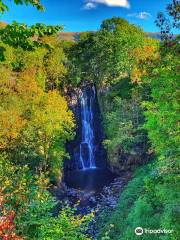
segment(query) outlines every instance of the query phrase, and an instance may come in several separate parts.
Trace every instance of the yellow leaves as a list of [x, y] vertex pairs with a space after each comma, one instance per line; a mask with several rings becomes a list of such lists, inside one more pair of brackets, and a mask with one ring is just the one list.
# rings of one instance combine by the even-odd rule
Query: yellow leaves
[[144, 76], [146, 74], [146, 70], [144, 69], [140, 69], [136, 66], [134, 66], [131, 73], [131, 80], [133, 83], [140, 84], [142, 83], [141, 79], [143, 75]]
[[6, 110], [0, 112], [0, 148], [6, 148], [20, 136], [20, 133], [25, 126], [26, 122], [26, 120], [22, 118], [19, 112], [15, 109], [11, 109], [9, 110], [4, 111]]
[[157, 57], [156, 52], [157, 54], [157, 48], [154, 46], [146, 45], [142, 48], [138, 48], [134, 49], [133, 54], [134, 55], [135, 55], [137, 60], [140, 61], [144, 62], [149, 60], [155, 57]]
[[44, 96], [41, 100], [41, 108], [37, 108], [34, 113], [34, 117], [33, 121], [35, 126], [40, 129], [39, 130], [40, 132], [39, 136], [43, 136], [44, 133], [49, 136], [53, 136], [53, 132], [57, 131], [59, 132], [63, 131], [63, 128], [64, 124], [68, 124], [70, 128], [74, 127], [73, 115], [72, 114], [68, 109], [67, 103], [65, 99], [61, 96], [59, 95], [58, 91], [53, 90], [55, 91], [49, 91], [48, 93], [44, 94]]
[[21, 97], [23, 99], [24, 103], [30, 104], [30, 100], [31, 101], [38, 95], [43, 93], [43, 91], [41, 87], [39, 87], [35, 77], [36, 77], [36, 70], [34, 69], [28, 69], [20, 74], [17, 81], [17, 85], [16, 88], [18, 92], [20, 98]]
[[10, 71], [6, 71], [5, 66], [0, 66], [0, 126], [0, 148], [7, 148], [12, 146], [20, 137], [21, 140], [23, 136], [22, 134], [26, 124], [29, 120], [30, 113], [32, 110], [33, 106], [37, 101], [39, 97], [44, 92], [38, 85], [35, 79], [36, 71], [35, 69], [29, 69], [21, 73], [14, 73]]
[[11, 180], [7, 179], [4, 181], [4, 186], [8, 187], [9, 186], [11, 185]]
[[49, 178], [46, 178], [48, 177], [44, 174], [40, 174], [42, 175], [38, 176], [36, 183], [39, 187], [41, 191], [45, 191], [43, 190], [47, 189], [47, 187], [49, 183]]
[[67, 73], [67, 69], [64, 64], [64, 63], [66, 59], [64, 52], [62, 48], [58, 46], [56, 46], [55, 49], [51, 50], [47, 55], [45, 59], [46, 70], [47, 74], [47, 80], [50, 89], [53, 89], [58, 86], [61, 82], [61, 81]]
[[133, 55], [131, 56], [136, 56], [136, 61], [132, 69], [131, 74], [131, 79], [133, 83], [140, 84], [142, 83], [142, 80], [143, 76], [147, 75], [147, 69], [153, 62], [155, 60], [159, 58], [159, 53], [158, 48], [159, 46], [158, 41], [150, 38], [146, 38], [145, 41], [145, 43], [143, 47], [134, 49], [131, 54]]
[[1, 95], [3, 93], [8, 93], [14, 85], [15, 84], [15, 80], [10, 68], [11, 67], [5, 67], [7, 66], [0, 65], [0, 91]]
[[140, 83], [141, 82], [141, 78], [142, 74], [139, 69], [135, 66], [132, 71], [131, 74], [131, 79], [133, 83]]
[[0, 22], [0, 28], [4, 28], [8, 25], [7, 24], [6, 22]]
[[56, 36], [51, 36], [53, 35], [49, 36], [45, 36], [41, 38], [41, 42], [42, 42], [49, 45], [56, 45], [58, 42], [58, 40]]
[[39, 153], [40, 155], [44, 155], [45, 154], [43, 146], [39, 146]]
[[64, 62], [66, 58], [62, 46], [58, 43], [54, 43], [55, 39], [47, 38], [42, 41], [52, 44], [57, 47], [49, 50], [40, 48], [34, 51], [24, 51], [20, 48], [14, 49], [8, 48], [9, 56], [5, 62], [0, 64], [0, 149], [7, 151], [11, 150], [12, 153], [18, 155], [20, 161], [28, 162], [31, 156], [38, 161], [35, 163], [43, 170], [52, 168], [55, 173], [56, 168], [59, 169], [65, 155], [65, 149], [64, 145], [67, 140], [72, 139], [73, 133], [73, 129], [75, 125], [73, 115], [71, 111], [69, 111], [67, 103], [64, 97], [60, 96], [59, 92], [54, 90], [47, 92], [46, 89], [53, 89], [61, 85], [61, 81], [66, 73]]

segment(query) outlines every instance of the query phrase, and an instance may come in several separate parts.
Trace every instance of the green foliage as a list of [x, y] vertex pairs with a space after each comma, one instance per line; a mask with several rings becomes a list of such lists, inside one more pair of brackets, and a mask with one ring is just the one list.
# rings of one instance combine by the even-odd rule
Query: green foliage
[[166, 229], [173, 230], [172, 234], [155, 235], [149, 234], [143, 234], [140, 238], [145, 240], [160, 239], [164, 240], [167, 239], [177, 240], [179, 228], [178, 223], [178, 214], [177, 199], [179, 199], [179, 188], [178, 183], [174, 175], [169, 175], [166, 180], [162, 182], [161, 176], [154, 170], [156, 165], [154, 164], [139, 168], [135, 173], [131, 181], [130, 181], [120, 197], [118, 206], [112, 214], [107, 213], [100, 218], [98, 223], [101, 234], [97, 238], [98, 240], [107, 239], [102, 237], [107, 233], [108, 239], [116, 240], [139, 239], [139, 236], [136, 236], [134, 231], [136, 227], [140, 227], [148, 229]]
[[42, 38], [43, 44], [46, 43], [56, 47], [57, 57], [53, 58], [54, 49], [37, 48], [33, 51], [26, 51], [19, 47], [16, 49], [7, 45], [3, 44], [6, 49], [5, 54], [5, 61], [0, 64], [1, 79], [0, 88], [1, 95], [0, 112], [0, 145], [1, 151], [8, 153], [12, 161], [21, 165], [28, 164], [33, 169], [39, 171], [44, 171], [48, 170], [52, 181], [57, 180], [61, 175], [60, 169], [62, 168], [64, 156], [67, 156], [65, 149], [66, 141], [72, 139], [73, 135], [74, 123], [73, 115], [68, 109], [67, 102], [59, 91], [63, 85], [63, 80], [66, 70], [63, 62], [65, 57], [62, 47], [56, 42], [52, 36], [47, 36]]
[[130, 24], [124, 19], [114, 17], [111, 19], [104, 20], [99, 31], [93, 32], [82, 33], [78, 42], [72, 45], [68, 52], [69, 56], [70, 70], [68, 76], [72, 83], [76, 86], [81, 84], [81, 81], [86, 82], [90, 82], [94, 81], [100, 93], [99, 96], [100, 105], [104, 120], [104, 127], [106, 135], [106, 139], [104, 142], [108, 150], [108, 156], [111, 167], [114, 163], [117, 168], [120, 163], [122, 154], [133, 154], [134, 156], [138, 153], [140, 155], [145, 153], [147, 149], [147, 144], [146, 131], [142, 129], [143, 121], [144, 123], [143, 111], [141, 105], [143, 91], [141, 87], [136, 85], [133, 85], [130, 80], [134, 79], [133, 83], [138, 80], [138, 75], [136, 69], [137, 66], [147, 59], [152, 60], [158, 47], [157, 41], [149, 38], [141, 29], [134, 25]]
[[33, 50], [38, 47], [48, 47], [48, 45], [47, 44], [43, 44], [41, 40], [42, 37], [51, 35], [55, 34], [63, 28], [60, 26], [47, 26], [44, 24], [40, 24], [38, 23], [34, 25], [29, 27], [25, 24], [20, 24], [16, 22], [14, 22], [10, 25], [9, 23], [6, 27], [0, 29], [0, 31], [1, 41], [6, 44], [16, 48], [20, 47], [25, 50]]
[[3, 216], [7, 217], [5, 224], [9, 224], [8, 219], [14, 217], [14, 220], [9, 227], [13, 226], [9, 236], [13, 235], [12, 239], [50, 239], [59, 238], [61, 233], [62, 238], [72, 240], [74, 235], [78, 239], [90, 239], [83, 232], [88, 219], [82, 218], [70, 209], [63, 209], [58, 217], [55, 217], [51, 214], [56, 206], [56, 201], [48, 191], [50, 183], [60, 181], [62, 175], [63, 159], [68, 156], [65, 150], [66, 141], [71, 140], [74, 135], [74, 128], [75, 124], [72, 112], [69, 109], [62, 90], [64, 78], [66, 73], [65, 60], [66, 58], [61, 44], [57, 42], [55, 34], [62, 28], [58, 26], [47, 26], [40, 24], [30, 27], [23, 24], [14, 23], [11, 25], [4, 26], [0, 29], [1, 39], [0, 88], [0, 152], [6, 155], [7, 157], [0, 156], [0, 194], [4, 202]]
[[105, 85], [110, 85], [118, 82], [120, 77], [129, 76], [134, 60], [133, 50], [137, 47], [143, 46], [146, 36], [141, 29], [134, 25], [130, 24], [126, 21], [119, 18], [114, 18], [103, 21], [101, 30], [95, 33], [83, 33], [81, 36], [79, 41], [72, 48], [70, 52], [70, 64], [73, 66], [70, 75], [72, 78], [72, 82], [79, 83], [82, 78], [85, 81], [95, 81], [98, 86], [102, 87]]
[[45, 225], [41, 226], [40, 232], [38, 238], [40, 240], [46, 239], [55, 240], [63, 239], [66, 240], [90, 240], [90, 238], [86, 235], [82, 233], [82, 232], [86, 230], [88, 224], [91, 219], [91, 216], [79, 217], [81, 216], [75, 216], [75, 212], [74, 212], [68, 208], [64, 208], [60, 213], [58, 217], [54, 218], [51, 218], [51, 221], [45, 221]]
[[22, 167], [13, 165], [9, 160], [1, 155], [0, 158], [0, 195], [4, 200], [6, 211], [14, 210], [15, 215], [16, 233], [26, 239], [42, 240], [43, 239], [59, 239], [59, 238], [68, 240], [77, 239], [77, 240], [82, 239], [82, 240], [89, 239], [83, 232], [91, 218], [90, 216], [85, 217], [81, 217], [75, 214], [71, 209], [67, 207], [60, 211], [59, 215], [55, 218], [52, 214], [53, 209], [56, 207], [56, 201], [47, 190], [47, 186], [48, 182], [45, 175], [40, 175], [40, 176], [32, 174], [32, 173], [26, 165]]
[[[21, 5], [25, 4], [26, 5], [30, 4], [36, 7], [37, 9], [42, 11], [43, 9], [44, 11], [44, 8], [41, 4], [39, 0], [14, 0], [14, 3], [17, 5]], [[4, 0], [0, 0], [0, 13], [3, 13], [7, 11], [8, 9], [9, 11], [9, 9]]]
[[[119, 200], [119, 203], [115, 211], [111, 214], [107, 213], [104, 219], [98, 222], [101, 233], [98, 237], [97, 240], [104, 239], [102, 238], [108, 230], [108, 234], [111, 240], [118, 240], [122, 239], [125, 240], [122, 237], [126, 229], [132, 227], [131, 229], [131, 233], [134, 233], [133, 238], [125, 238], [128, 239], [136, 239], [135, 237], [134, 230], [134, 226], [131, 226], [135, 223], [131, 222], [128, 221], [128, 217], [132, 209], [134, 210], [134, 205], [135, 203], [138, 199], [141, 194], [145, 191], [144, 188], [143, 180], [144, 178], [149, 172], [150, 171], [148, 167], [144, 167], [137, 170], [134, 175], [131, 181], [130, 181], [125, 189], [122, 194]], [[141, 221], [141, 217], [136, 219], [136, 221]], [[142, 220], [141, 224], [143, 225], [137, 225], [139, 226], [143, 226], [144, 222]], [[113, 228], [109, 231], [111, 225], [113, 225]]]
[[117, 17], [112, 17], [114, 18], [104, 20], [101, 25], [101, 29], [107, 30], [109, 32], [114, 32], [118, 30], [118, 28], [126, 27], [124, 28], [128, 27], [129, 23], [124, 19]]
[[[179, 179], [178, 171], [179, 167], [179, 147], [180, 143], [179, 134], [179, 105], [178, 101], [179, 81], [179, 49], [177, 39], [173, 40], [165, 39], [165, 42], [162, 42], [158, 53], [156, 48], [152, 55], [150, 51], [155, 45], [150, 47], [146, 46], [147, 52], [143, 54], [140, 49], [135, 49], [137, 61], [131, 76], [132, 81], [138, 85], [138, 89], [142, 89], [139, 93], [143, 100], [141, 106], [144, 111], [145, 121], [143, 128], [147, 131], [151, 145], [150, 151], [156, 156], [155, 161], [150, 167], [145, 166], [139, 169], [135, 174], [120, 197], [119, 204], [111, 216], [108, 214], [103, 216], [104, 227], [100, 225], [102, 229], [98, 239], [112, 239], [116, 240], [139, 239], [150, 240], [154, 239], [169, 240], [178, 240], [180, 229], [178, 224], [179, 220], [179, 206], [178, 202], [180, 198]], [[141, 237], [135, 235], [134, 231], [136, 227], [140, 227], [148, 229], [162, 229], [173, 230], [171, 234], [148, 234], [144, 233]], [[112, 117], [109, 122], [109, 134], [116, 135], [115, 127], [118, 123], [118, 121], [111, 127], [110, 123], [119, 116], [113, 112]], [[176, 13], [177, 7], [170, 15], [176, 17], [175, 25], [178, 23], [178, 15]], [[175, 0], [172, 4], [176, 4]], [[138, 62], [142, 64], [138, 66]], [[116, 97], [111, 93], [114, 98]], [[142, 60], [145, 60], [144, 64]], [[116, 105], [113, 103], [113, 107]]]
[[[127, 78], [119, 80], [118, 84], [114, 85], [110, 90], [105, 93], [101, 93], [99, 96], [100, 104], [103, 115], [103, 124], [106, 137], [104, 144], [108, 152], [108, 156], [109, 164], [117, 169], [123, 168], [123, 166], [131, 164], [137, 164], [137, 161], [142, 162], [138, 156], [146, 153], [147, 149], [147, 135], [146, 131], [142, 127], [144, 122], [143, 109], [141, 106], [142, 96], [142, 90], [138, 87], [130, 83], [130, 79]], [[128, 161], [121, 160], [125, 158], [133, 159]]]
[[144, 103], [147, 109], [145, 114], [147, 121], [145, 127], [148, 131], [149, 137], [152, 143], [152, 145], [157, 155], [159, 155], [159, 159], [163, 166], [164, 172], [171, 170], [177, 172], [178, 166], [179, 164], [177, 160], [179, 159], [179, 143], [180, 143], [178, 122], [179, 116], [178, 92], [179, 84], [178, 80], [180, 76], [177, 67], [178, 62], [178, 58], [173, 55], [169, 53], [162, 59], [161, 63], [156, 65], [156, 67], [153, 67], [153, 77], [148, 81], [152, 90], [151, 94], [152, 100], [153, 101]]
[[[120, 18], [115, 18], [104, 20], [99, 31], [95, 32], [82, 33], [78, 42], [57, 42], [56, 33], [63, 28], [59, 26], [47, 26], [40, 23], [30, 27], [24, 24], [0, 25], [0, 153], [0, 200], [3, 199], [3, 208], [0, 212], [3, 217], [5, 213], [13, 213], [14, 221], [13, 234], [27, 239], [42, 240], [46, 239], [83, 240], [89, 239], [85, 233], [90, 216], [81, 217], [69, 208], [62, 209], [56, 218], [51, 214], [56, 206], [56, 201], [47, 190], [50, 181], [56, 183], [61, 177], [61, 172], [64, 157], [68, 157], [65, 148], [66, 142], [73, 138], [75, 125], [73, 115], [69, 109], [63, 93], [69, 88], [79, 86], [85, 82], [94, 82], [98, 88], [100, 104], [106, 137], [104, 143], [107, 148], [110, 166], [119, 170], [122, 156], [136, 155], [147, 152], [147, 132], [151, 145], [150, 152], [156, 156], [154, 165], [139, 168], [120, 197], [119, 203], [112, 215], [108, 212], [99, 217], [99, 223], [100, 233], [97, 240], [108, 239], [117, 240], [138, 239], [133, 230], [139, 226], [152, 229], [165, 228], [174, 230], [171, 235], [159, 235], [157, 239], [166, 240], [178, 240], [178, 223], [179, 209], [177, 201], [180, 191], [178, 183], [179, 153], [179, 105], [178, 101], [179, 75], [179, 49], [178, 42], [179, 38], [159, 44], [156, 40], [150, 38], [138, 27]], [[174, 0], [167, 10], [174, 19], [174, 27], [178, 26], [178, 11], [179, 7]], [[16, 4], [31, 4], [42, 10], [41, 2], [33, 0], [14, 0]], [[0, 12], [6, 11], [7, 7], [4, 1], [0, 1]], [[144, 234], [141, 238], [145, 240], [152, 240], [153, 235]]]
[[[138, 133], [140, 126], [143, 122], [142, 110], [140, 106], [141, 99], [139, 97], [139, 100], [137, 94], [133, 94], [131, 99], [122, 99], [118, 97], [114, 97], [113, 102], [111, 98], [106, 103], [106, 107], [105, 111], [106, 113], [104, 122], [105, 126], [104, 128], [107, 136], [107, 140], [105, 141], [106, 145], [110, 147], [111, 151], [114, 149], [119, 148], [123, 151], [129, 153], [127, 152], [133, 151], [133, 145], [137, 145], [139, 141], [135, 141], [138, 140]], [[108, 107], [109, 105], [109, 109], [107, 109]], [[141, 134], [140, 131], [139, 134]]]
[[62, 43], [57, 41], [52, 42], [52, 39], [51, 38], [47, 39], [45, 39], [47, 43], [49, 39], [50, 44], [54, 47], [50, 49], [49, 50], [45, 57], [45, 67], [47, 75], [47, 88], [52, 90], [55, 89], [59, 89], [64, 90], [64, 86], [66, 85], [66, 79], [68, 70], [66, 65], [65, 67], [65, 65], [67, 61], [67, 57], [63, 48], [64, 48]]

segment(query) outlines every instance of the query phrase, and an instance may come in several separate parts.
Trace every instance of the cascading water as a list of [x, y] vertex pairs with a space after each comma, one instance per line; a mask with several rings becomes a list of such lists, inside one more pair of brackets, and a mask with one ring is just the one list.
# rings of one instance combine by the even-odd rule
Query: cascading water
[[91, 169], [96, 168], [96, 164], [94, 148], [94, 135], [93, 120], [94, 122], [93, 113], [93, 105], [95, 100], [96, 94], [95, 88], [94, 85], [91, 90], [90, 88], [89, 96], [86, 90], [82, 91], [81, 97], [80, 98], [81, 114], [82, 134], [82, 138], [81, 140], [79, 152], [81, 168], [84, 170], [87, 169]]
[[76, 135], [75, 139], [67, 145], [67, 150], [70, 154], [71, 159], [66, 161], [64, 167], [65, 170], [64, 179], [68, 187], [78, 189], [89, 191], [99, 191], [104, 186], [111, 182], [114, 177], [114, 175], [108, 170], [107, 165], [106, 151], [105, 150], [102, 143], [104, 138], [102, 127], [101, 116], [98, 101], [97, 95], [96, 88], [90, 84], [87, 84], [77, 91], [75, 96], [76, 104], [73, 109], [76, 119], [77, 124]]

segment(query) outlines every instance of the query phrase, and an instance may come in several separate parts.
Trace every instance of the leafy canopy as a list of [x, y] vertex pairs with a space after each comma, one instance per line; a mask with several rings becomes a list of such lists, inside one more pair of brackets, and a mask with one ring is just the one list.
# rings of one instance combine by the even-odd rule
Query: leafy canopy
[[[44, 9], [43, 5], [40, 3], [40, 0], [14, 0], [14, 3], [17, 5], [23, 5], [23, 4], [27, 5], [29, 4], [35, 7], [39, 10], [43, 11]], [[0, 13], [3, 13], [9, 10], [8, 6], [7, 5], [4, 0], [0, 0]]]
[[46, 47], [50, 46], [47, 44], [43, 44], [42, 39], [44, 36], [48, 36], [56, 34], [58, 31], [62, 30], [62, 27], [57, 25], [58, 26], [47, 26], [43, 24], [38, 23], [34, 25], [29, 27], [25, 24], [20, 24], [16, 22], [12, 22], [14, 23], [10, 24], [3, 28], [0, 28], [0, 33], [1, 41], [6, 44], [15, 48], [20, 47], [25, 50], [33, 50], [38, 47]]

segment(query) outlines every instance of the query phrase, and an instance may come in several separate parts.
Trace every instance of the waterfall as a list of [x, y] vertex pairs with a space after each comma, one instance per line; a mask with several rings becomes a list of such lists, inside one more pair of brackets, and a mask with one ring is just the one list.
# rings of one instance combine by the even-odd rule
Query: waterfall
[[93, 85], [93, 87], [89, 89], [89, 91], [86, 89], [83, 90], [81, 95], [80, 97], [81, 117], [82, 132], [81, 135], [82, 135], [79, 150], [79, 155], [81, 167], [83, 170], [96, 168], [95, 154], [94, 147], [94, 129], [93, 125], [94, 121], [93, 114], [93, 105], [95, 100], [96, 94], [95, 88]]

